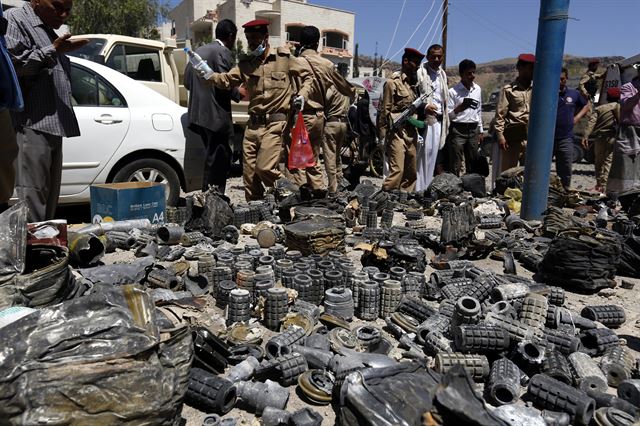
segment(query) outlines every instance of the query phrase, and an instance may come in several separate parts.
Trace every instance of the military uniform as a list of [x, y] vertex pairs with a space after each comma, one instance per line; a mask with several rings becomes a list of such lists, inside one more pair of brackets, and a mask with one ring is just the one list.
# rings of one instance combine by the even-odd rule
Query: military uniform
[[297, 94], [303, 96], [305, 100], [303, 115], [316, 161], [316, 165], [303, 170], [299, 169], [291, 171], [292, 178], [297, 185], [309, 184], [314, 189], [322, 189], [324, 185], [319, 157], [325, 125], [325, 96], [329, 88], [333, 86], [340, 93], [346, 96], [353, 96], [354, 89], [334, 68], [334, 64], [312, 49], [304, 49], [297, 60], [300, 68], [307, 70], [311, 74], [312, 82], [308, 85], [302, 85]]
[[379, 132], [381, 138], [385, 140], [386, 154], [389, 172], [382, 185], [384, 190], [402, 189], [408, 192], [413, 191], [417, 179], [416, 162], [417, 138], [417, 129], [407, 122], [397, 129], [391, 129], [393, 119], [410, 106], [417, 97], [416, 88], [410, 84], [408, 76], [402, 72], [395, 72], [386, 82], [384, 87], [382, 104], [380, 109]]
[[596, 93], [598, 88], [597, 85], [597, 80], [603, 77], [604, 73], [597, 73], [593, 71], [588, 71], [582, 75], [579, 81], [578, 87], [578, 91], [587, 99], [592, 100]]
[[500, 167], [500, 172], [516, 166], [520, 163], [524, 164], [524, 157], [526, 149], [527, 130], [529, 118], [532, 90], [532, 86], [523, 87], [517, 80], [503, 87], [501, 91], [496, 109], [495, 122], [496, 137], [504, 136], [509, 147], [506, 151], [501, 152], [502, 156]]
[[589, 120], [584, 132], [584, 138], [588, 140], [590, 136], [594, 136], [594, 158], [597, 188], [606, 188], [607, 182], [612, 160], [613, 150], [615, 143], [620, 111], [620, 104], [616, 102], [611, 102], [606, 104], [600, 105], [591, 113]]
[[328, 181], [328, 192], [337, 192], [338, 183], [342, 180], [342, 164], [340, 152], [348, 131], [347, 124], [347, 115], [350, 105], [350, 99], [339, 93], [335, 87], [331, 86], [328, 90], [326, 97], [326, 104], [325, 108], [326, 122], [324, 132], [323, 146], [322, 149]]
[[282, 153], [283, 136], [288, 129], [287, 123], [292, 97], [295, 93], [293, 78], [300, 84], [300, 89], [307, 93], [311, 82], [311, 73], [297, 61], [286, 48], [270, 48], [265, 58], [250, 56], [246, 56], [240, 59], [238, 65], [227, 73], [213, 75], [211, 80], [217, 87], [228, 89], [246, 83], [249, 99], [249, 121], [245, 129], [243, 144], [243, 176], [246, 200], [260, 200], [264, 194], [264, 186], [271, 187], [282, 175], [278, 167]]

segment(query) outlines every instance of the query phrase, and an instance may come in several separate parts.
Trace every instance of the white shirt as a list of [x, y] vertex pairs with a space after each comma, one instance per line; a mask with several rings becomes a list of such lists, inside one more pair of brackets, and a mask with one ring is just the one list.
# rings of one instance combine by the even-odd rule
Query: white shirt
[[[461, 82], [460, 82], [449, 90], [449, 95], [448, 106], [449, 116], [452, 122], [461, 123], [478, 123], [480, 133], [483, 133], [482, 117], [481, 113], [482, 109], [481, 87], [473, 82], [470, 90], [465, 87]], [[460, 105], [466, 97], [479, 101], [476, 109], [468, 108], [457, 114], [453, 110]]]
[[431, 79], [434, 92], [432, 98], [433, 103], [437, 108], [436, 114], [442, 114], [442, 106], [441, 85], [441, 81], [438, 77], [438, 71], [433, 69], [427, 65], [424, 65]]

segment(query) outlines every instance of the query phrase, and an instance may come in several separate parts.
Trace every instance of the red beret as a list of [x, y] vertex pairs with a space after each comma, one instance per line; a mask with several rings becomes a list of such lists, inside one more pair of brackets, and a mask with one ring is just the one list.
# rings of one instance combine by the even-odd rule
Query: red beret
[[404, 50], [404, 54], [408, 56], [415, 57], [419, 58], [421, 60], [426, 56], [416, 49], [410, 48], [405, 48]]
[[257, 19], [248, 22], [241, 26], [245, 29], [245, 32], [249, 32], [254, 31], [259, 32], [268, 30], [269, 21], [262, 19]]
[[599, 64], [600, 62], [600, 60], [596, 58], [593, 58], [589, 60], [588, 64]]
[[532, 54], [520, 54], [518, 57], [518, 61], [529, 63], [535, 63], [535, 56]]
[[607, 97], [616, 99], [620, 98], [620, 88], [616, 87], [611, 87], [607, 89]]

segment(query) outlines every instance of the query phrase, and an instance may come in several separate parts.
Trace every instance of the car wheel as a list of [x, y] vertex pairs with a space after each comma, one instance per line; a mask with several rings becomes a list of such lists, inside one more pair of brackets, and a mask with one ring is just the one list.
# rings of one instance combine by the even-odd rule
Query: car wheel
[[168, 164], [161, 160], [155, 159], [139, 159], [125, 165], [114, 175], [113, 182], [151, 182], [164, 183], [166, 186], [166, 202], [167, 206], [175, 206], [179, 198], [181, 186], [179, 178], [175, 170]]
[[384, 166], [384, 153], [383, 146], [379, 145], [371, 152], [369, 160], [370, 170], [371, 174], [376, 177], [382, 177], [384, 172], [383, 170]]

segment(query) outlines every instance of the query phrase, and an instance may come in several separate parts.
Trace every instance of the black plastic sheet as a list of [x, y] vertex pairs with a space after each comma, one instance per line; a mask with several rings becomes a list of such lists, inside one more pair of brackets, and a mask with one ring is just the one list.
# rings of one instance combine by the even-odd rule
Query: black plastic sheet
[[147, 293], [137, 287], [129, 286], [106, 288], [99, 292], [32, 313], [0, 329], [0, 424], [117, 424], [123, 423], [175, 425], [179, 423], [182, 399], [186, 391], [189, 371], [193, 354], [191, 335], [186, 327], [167, 333], [160, 333], [156, 325], [155, 308]]

